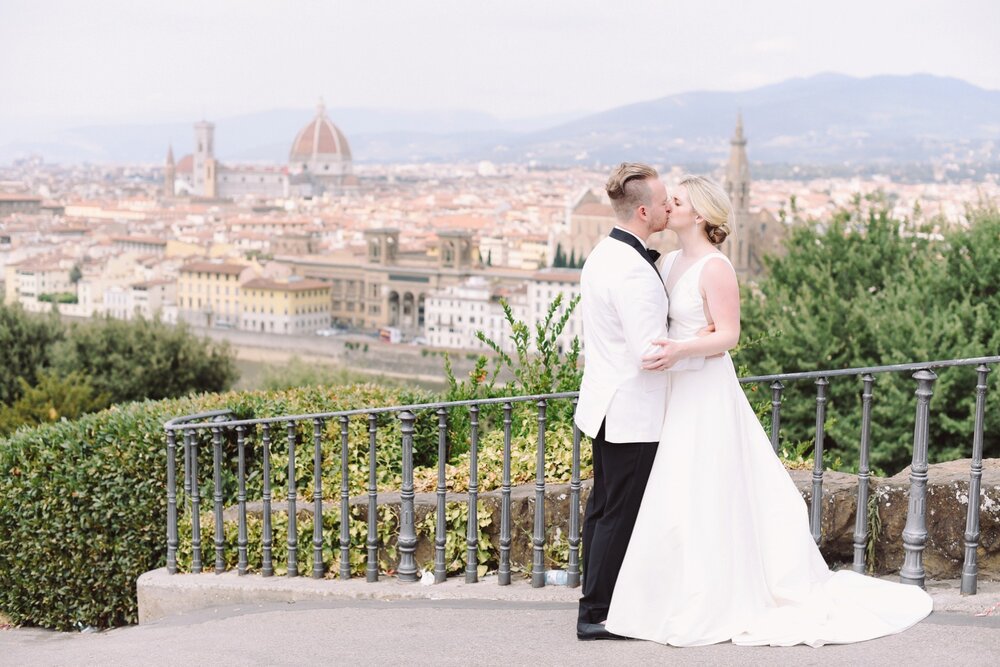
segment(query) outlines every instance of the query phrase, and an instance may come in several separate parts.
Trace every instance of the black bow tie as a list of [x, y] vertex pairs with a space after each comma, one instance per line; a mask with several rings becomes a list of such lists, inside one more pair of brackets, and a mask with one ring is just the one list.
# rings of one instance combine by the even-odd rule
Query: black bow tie
[[646, 252], [649, 257], [650, 261], [654, 263], [660, 258], [661, 254], [659, 251], [649, 248]]

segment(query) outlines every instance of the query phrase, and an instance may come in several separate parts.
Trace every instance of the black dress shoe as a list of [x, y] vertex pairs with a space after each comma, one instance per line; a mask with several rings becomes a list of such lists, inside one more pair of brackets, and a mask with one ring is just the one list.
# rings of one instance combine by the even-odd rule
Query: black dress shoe
[[626, 640], [630, 638], [610, 633], [603, 624], [591, 623], [578, 623], [577, 628], [577, 637], [580, 641], [603, 640]]

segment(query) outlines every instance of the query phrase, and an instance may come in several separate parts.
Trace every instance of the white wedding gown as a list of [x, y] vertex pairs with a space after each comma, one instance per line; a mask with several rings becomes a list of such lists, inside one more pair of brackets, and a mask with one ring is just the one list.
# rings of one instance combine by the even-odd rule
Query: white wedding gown
[[[635, 526], [613, 595], [606, 626], [612, 633], [678, 646], [695, 646], [727, 641], [742, 645], [812, 645], [857, 642], [903, 631], [927, 616], [933, 607], [930, 596], [918, 587], [876, 579], [845, 570], [831, 572], [811, 536], [804, 500], [770, 446], [770, 442], [738, 383], [729, 354], [707, 360], [703, 369], [671, 373], [664, 428]], [[707, 261], [728, 261], [722, 254], [713, 254], [695, 263], [679, 278], [670, 295], [669, 334], [672, 339], [689, 339], [708, 324], [698, 286], [700, 273]], [[663, 277], [668, 274], [676, 252], [664, 261]]]

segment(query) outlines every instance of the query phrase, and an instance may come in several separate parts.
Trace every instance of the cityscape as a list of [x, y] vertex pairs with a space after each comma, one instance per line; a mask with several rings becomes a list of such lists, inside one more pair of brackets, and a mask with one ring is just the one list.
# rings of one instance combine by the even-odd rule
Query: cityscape
[[[57, 311], [66, 317], [158, 318], [215, 331], [239, 330], [265, 336], [376, 334], [389, 343], [406, 342], [443, 349], [483, 349], [477, 330], [510, 351], [509, 330], [500, 302], [507, 301], [516, 317], [534, 328], [555, 296], [563, 293], [566, 303], [579, 292], [579, 268], [590, 251], [615, 223], [602, 186], [607, 167], [506, 164], [483, 160], [469, 163], [379, 164], [356, 162], [347, 138], [321, 102], [289, 143], [287, 164], [221, 163], [216, 154], [213, 122], [192, 123], [194, 153], [176, 157], [168, 144], [162, 165], [107, 166], [50, 164], [41, 155], [22, 158], [0, 168], [0, 253], [5, 301], [31, 312]], [[821, 224], [839, 210], [877, 205], [886, 207], [894, 218], [934, 229], [967, 224], [967, 206], [1000, 202], [998, 174], [988, 171], [979, 178], [948, 178], [944, 164], [930, 182], [900, 182], [887, 175], [753, 179], [752, 132], [734, 109], [728, 160], [715, 166], [713, 176], [724, 182], [737, 207], [738, 233], [723, 246], [746, 283], [762, 272], [764, 255], [780, 251], [781, 239], [792, 224]], [[579, 312], [572, 314], [559, 345], [563, 346], [581, 333]], [[668, 185], [682, 176], [682, 166], [658, 165]], [[666, 232], [653, 242], [663, 251], [674, 249], [672, 233]]]

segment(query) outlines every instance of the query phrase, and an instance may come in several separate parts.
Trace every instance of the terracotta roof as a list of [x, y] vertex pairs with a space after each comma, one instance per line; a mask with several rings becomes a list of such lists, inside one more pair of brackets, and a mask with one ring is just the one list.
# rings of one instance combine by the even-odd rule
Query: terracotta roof
[[263, 278], [255, 278], [241, 285], [241, 290], [256, 289], [276, 291], [302, 291], [318, 289], [329, 289], [331, 284], [316, 280], [279, 281]]
[[175, 173], [193, 173], [193, 156], [189, 154], [181, 158], [181, 160], [175, 165]]
[[188, 273], [201, 272], [222, 274], [237, 275], [241, 274], [249, 266], [239, 264], [217, 263], [203, 261], [201, 262], [193, 262], [185, 265], [180, 268], [180, 273]]
[[168, 241], [152, 236], [140, 236], [116, 236], [112, 237], [112, 241], [119, 243], [140, 243], [152, 245], [166, 245]]
[[307, 161], [322, 155], [330, 156], [337, 155], [347, 160], [351, 159], [351, 153], [346, 139], [341, 131], [326, 116], [324, 107], [320, 105], [316, 117], [299, 132], [294, 141], [290, 153], [289, 162]]
[[28, 194], [20, 194], [0, 193], [0, 201], [30, 202], [42, 203], [42, 197]]

